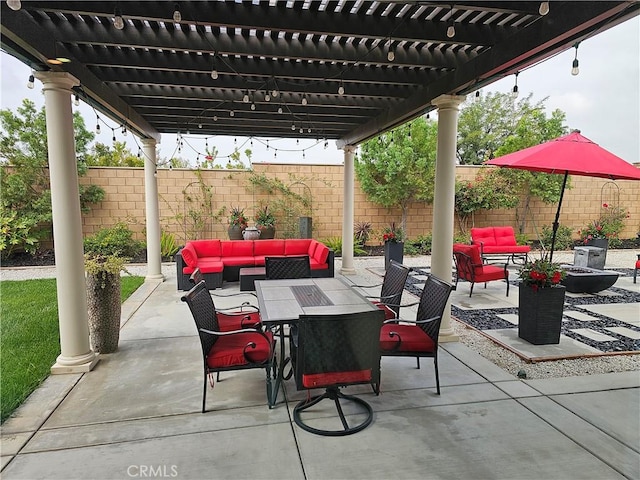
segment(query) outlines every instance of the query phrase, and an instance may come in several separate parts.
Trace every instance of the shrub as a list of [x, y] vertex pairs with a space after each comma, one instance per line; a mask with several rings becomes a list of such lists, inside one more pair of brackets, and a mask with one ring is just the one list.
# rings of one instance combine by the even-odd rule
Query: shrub
[[161, 256], [164, 258], [172, 258], [176, 254], [179, 249], [175, 235], [173, 233], [162, 231], [161, 234], [160, 246], [161, 250]]
[[409, 242], [410, 247], [414, 249], [416, 254], [427, 255], [431, 253], [432, 243], [432, 234], [430, 233], [426, 235], [419, 235], [416, 239]]
[[[573, 244], [572, 235], [572, 229], [566, 226], [559, 225], [556, 235], [554, 250], [567, 250], [571, 248]], [[553, 231], [552, 226], [548, 225], [543, 225], [542, 228], [541, 241], [547, 250], [551, 247]]]
[[614, 247], [619, 246], [621, 243], [619, 236], [624, 228], [624, 220], [629, 217], [629, 212], [625, 208], [610, 206], [604, 202], [600, 215], [598, 219], [591, 222], [584, 228], [578, 232], [582, 241], [586, 244], [589, 240], [596, 239], [609, 239], [609, 246]]
[[358, 222], [354, 227], [354, 235], [356, 239], [362, 246], [366, 245], [373, 233], [373, 228], [371, 223], [366, 221], [362, 222]]
[[132, 230], [123, 222], [117, 222], [114, 226], [101, 229], [93, 235], [84, 239], [84, 248], [86, 254], [97, 256], [107, 256], [132, 257], [136, 256], [143, 249], [143, 243], [134, 239]]
[[38, 221], [32, 217], [19, 217], [16, 211], [9, 211], [0, 207], [0, 258], [6, 258], [10, 256], [17, 250], [22, 249], [31, 254], [35, 254], [39, 243], [39, 239], [36, 235]]

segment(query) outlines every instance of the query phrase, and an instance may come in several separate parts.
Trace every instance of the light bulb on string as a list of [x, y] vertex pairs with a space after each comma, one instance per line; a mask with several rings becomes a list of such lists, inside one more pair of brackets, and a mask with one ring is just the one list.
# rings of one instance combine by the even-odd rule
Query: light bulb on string
[[389, 39], [388, 44], [387, 56], [387, 60], [392, 63], [395, 59], [395, 53], [393, 49], [392, 50], [391, 39]]
[[294, 131], [295, 131], [296, 127], [295, 128], [295, 124], [292, 124], [291, 126], [291, 130]]
[[579, 74], [579, 62], [577, 58], [577, 55], [579, 43], [578, 42], [575, 46], [575, 55], [574, 59], [572, 63], [571, 75], [576, 76]]
[[35, 79], [33, 70], [28, 79], [27, 88], [32, 89], [34, 88], [35, 84]]
[[282, 107], [279, 107], [278, 109], [278, 113], [281, 114], [283, 113], [283, 111]]
[[304, 131], [305, 130], [301, 127], [299, 130], [299, 132], [301, 135]]
[[341, 82], [337, 92], [338, 92], [339, 95], [343, 95], [345, 92], [345, 90], [341, 79]]
[[79, 106], [80, 104], [79, 96], [76, 93], [74, 100], [74, 104], [75, 106]]
[[119, 8], [116, 7], [114, 11], [114, 15], [113, 24], [116, 29], [120, 30], [124, 29], [124, 20], [119, 9]]
[[279, 91], [277, 89], [273, 89], [271, 93], [271, 95], [273, 98], [277, 98], [279, 94]]
[[301, 103], [304, 107], [305, 106], [308, 104], [308, 101], [305, 93], [302, 98]]
[[453, 6], [452, 4], [450, 11], [450, 24], [447, 29], [446, 34], [448, 38], [452, 38], [454, 37], [456, 33], [454, 24], [453, 13]]
[[217, 80], [219, 76], [216, 66], [216, 55], [215, 51], [212, 55], [212, 59], [213, 65], [210, 75], [213, 80]]
[[256, 106], [255, 103], [252, 103], [250, 107], [252, 111], [256, 110]]
[[543, 1], [540, 3], [539, 10], [539, 14], [543, 16], [547, 15], [549, 13], [550, 7], [550, 2], [548, 1]]
[[176, 3], [174, 8], [173, 17], [174, 22], [181, 22], [182, 20], [179, 4]]
[[512, 90], [512, 94], [514, 98], [518, 96], [518, 87], [517, 83], [518, 77], [519, 72], [516, 72], [515, 75], [515, 82], [514, 86]]
[[250, 99], [248, 94], [248, 90], [244, 95], [242, 100], [243, 100], [244, 103], [249, 103]]
[[271, 99], [271, 97], [268, 91], [265, 94], [264, 98], [265, 102], [269, 102]]
[[213, 118], [214, 122], [217, 122], [218, 120], [217, 114], [216, 116], [215, 114]]
[[234, 117], [235, 115], [235, 114], [234, 110], [230, 110], [229, 115], [231, 116], [229, 117]]
[[7, 0], [7, 2], [6, 3], [9, 8], [15, 11], [17, 11], [21, 9], [21, 1], [19, 0]]

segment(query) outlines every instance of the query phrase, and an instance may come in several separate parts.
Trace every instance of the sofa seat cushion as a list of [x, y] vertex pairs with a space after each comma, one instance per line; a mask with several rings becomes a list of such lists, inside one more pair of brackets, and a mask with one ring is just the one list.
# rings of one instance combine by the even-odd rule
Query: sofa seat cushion
[[254, 241], [236, 240], [230, 240], [221, 242], [222, 251], [220, 256], [224, 258], [233, 257], [253, 257], [254, 253], [253, 249]]
[[206, 257], [198, 259], [198, 267], [203, 274], [212, 273], [219, 273], [223, 271], [224, 265], [220, 257]]
[[329, 267], [325, 260], [325, 262], [324, 263], [320, 263], [316, 260], [312, 258], [310, 260], [310, 266], [311, 270], [319, 270], [328, 269]]
[[329, 248], [323, 244], [318, 244], [314, 252], [314, 254], [312, 258], [320, 264], [326, 264], [329, 253]]
[[[264, 363], [268, 361], [273, 349], [273, 341], [271, 332], [265, 333], [269, 340], [265, 339], [263, 335], [256, 333], [244, 333], [219, 337], [207, 355], [207, 365], [211, 368], [223, 368], [237, 366], [247, 365], [251, 363]], [[246, 346], [251, 343], [255, 344], [255, 348]]]
[[483, 253], [487, 254], [524, 253], [530, 253], [530, 247], [525, 245], [512, 245], [508, 246], [504, 245], [500, 246], [491, 246], [483, 245]]
[[252, 256], [234, 256], [226, 257], [222, 256], [222, 261], [225, 267], [230, 266], [238, 267], [239, 266], [255, 266], [255, 258]]

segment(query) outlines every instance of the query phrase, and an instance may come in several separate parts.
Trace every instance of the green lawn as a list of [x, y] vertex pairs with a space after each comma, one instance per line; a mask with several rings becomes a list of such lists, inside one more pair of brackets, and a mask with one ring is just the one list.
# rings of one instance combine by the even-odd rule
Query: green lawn
[[[50, 370], [60, 352], [57, 306], [56, 279], [38, 279], [34, 280], [0, 282], [0, 402], [1, 423], [9, 416], [49, 374]], [[122, 280], [121, 297], [123, 302], [144, 282], [144, 278], [139, 276], [123, 276]]]

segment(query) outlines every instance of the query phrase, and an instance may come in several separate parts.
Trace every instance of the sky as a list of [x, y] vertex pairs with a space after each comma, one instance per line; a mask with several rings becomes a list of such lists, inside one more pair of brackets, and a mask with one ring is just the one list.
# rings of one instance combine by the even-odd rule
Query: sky
[[[570, 72], [575, 53], [574, 47], [520, 73], [517, 78], [520, 95], [533, 94], [532, 102], [546, 99], [545, 103], [548, 113], [557, 108], [566, 113], [566, 124], [571, 129], [578, 129], [586, 137], [630, 163], [640, 163], [640, 17], [636, 17], [582, 42], [578, 48], [579, 74], [573, 77]], [[177, 156], [196, 164], [198, 153], [204, 153], [206, 146], [215, 146], [219, 152], [218, 163], [224, 164], [236, 147], [240, 150], [252, 149], [252, 163], [294, 163], [343, 164], [343, 151], [336, 148], [334, 140], [328, 142], [300, 139], [276, 139], [235, 137], [202, 137], [192, 133], [184, 136], [182, 150], [178, 151], [177, 136], [163, 133], [159, 148], [160, 159]], [[0, 108], [15, 111], [25, 97], [31, 99], [39, 109], [44, 104], [41, 84], [37, 79], [33, 90], [26, 87], [30, 68], [4, 52], [0, 52], [1, 81], [0, 86]], [[117, 141], [125, 141], [132, 152], [136, 154], [141, 143], [130, 134], [125, 138], [112, 120], [100, 115], [110, 128], [103, 123], [95, 141], [110, 145], [114, 131]], [[515, 79], [513, 74], [482, 89], [483, 95], [492, 92], [511, 92]], [[81, 102], [79, 108], [89, 130], [95, 126], [96, 118], [92, 108]]]

